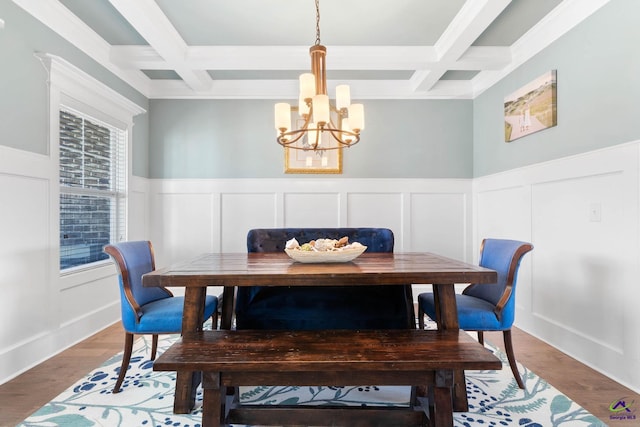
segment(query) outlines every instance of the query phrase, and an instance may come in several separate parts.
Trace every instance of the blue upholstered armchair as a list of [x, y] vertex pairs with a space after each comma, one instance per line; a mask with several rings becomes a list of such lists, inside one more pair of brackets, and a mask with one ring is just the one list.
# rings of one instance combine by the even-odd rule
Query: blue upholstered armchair
[[[174, 297], [168, 289], [156, 287], [146, 288], [142, 286], [142, 275], [155, 270], [155, 264], [153, 248], [150, 241], [132, 241], [106, 245], [103, 250], [115, 261], [119, 271], [119, 285], [120, 289], [122, 322], [125, 332], [125, 345], [123, 358], [118, 378], [112, 393], [118, 393], [123, 382], [130, 361], [135, 334], [152, 334], [151, 360], [155, 360], [158, 340], [158, 334], [180, 333], [182, 328], [182, 317], [184, 301], [184, 297]], [[218, 298], [214, 296], [206, 296], [204, 319], [208, 319], [217, 313]]]
[[[512, 372], [519, 387], [524, 389], [523, 381], [518, 371], [512, 346], [511, 331], [515, 315], [515, 293], [519, 266], [524, 255], [534, 248], [530, 243], [512, 240], [494, 239], [486, 239], [482, 242], [479, 266], [496, 270], [498, 274], [498, 283], [487, 285], [470, 285], [464, 289], [463, 293], [456, 296], [459, 323], [460, 329], [471, 331], [477, 331], [479, 343], [484, 343], [483, 331], [503, 331], [503, 336], [505, 348]], [[423, 293], [418, 296], [419, 310], [418, 316], [420, 327], [424, 328], [424, 314], [435, 320], [435, 306], [433, 293]]]
[[[415, 322], [410, 284], [403, 286], [394, 285], [384, 286], [329, 286], [307, 287], [238, 287], [236, 304], [236, 324], [238, 329], [288, 329], [307, 330], [330, 329], [405, 329], [415, 327]], [[247, 239], [248, 252], [283, 252], [285, 243], [295, 237], [300, 244], [322, 238], [339, 239], [347, 235], [350, 243], [356, 241], [368, 247], [366, 252], [393, 252], [394, 242], [393, 232], [389, 229], [377, 228], [275, 228], [271, 229], [253, 229], [248, 232]]]

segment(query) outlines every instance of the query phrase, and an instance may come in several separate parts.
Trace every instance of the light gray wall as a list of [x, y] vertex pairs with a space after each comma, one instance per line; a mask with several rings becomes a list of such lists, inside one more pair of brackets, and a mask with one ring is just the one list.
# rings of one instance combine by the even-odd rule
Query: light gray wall
[[[134, 123], [132, 139], [132, 171], [133, 175], [146, 178], [149, 178], [149, 113], [145, 113], [134, 117]], [[148, 112], [148, 104], [146, 108]]]
[[[150, 105], [150, 178], [210, 178], [285, 177], [284, 170], [284, 150], [276, 143], [273, 116], [274, 100], [151, 100]], [[365, 127], [359, 144], [344, 151], [342, 177], [357, 178], [470, 178], [472, 173], [472, 102], [468, 100], [442, 101], [417, 101], [365, 100]]]
[[[613, 0], [593, 16], [473, 101], [365, 101], [367, 124], [360, 144], [344, 152], [344, 177], [465, 178], [484, 175], [638, 139], [640, 132], [637, 122], [640, 117], [640, 56], [633, 51], [640, 38], [640, 26], [636, 25], [636, 17], [640, 15], [640, 2], [633, 0]], [[274, 142], [272, 101], [200, 101], [148, 100], [143, 96], [9, 1], [0, 1], [0, 15], [6, 24], [0, 32], [0, 50], [5, 66], [0, 67], [0, 144], [42, 154], [47, 153], [46, 72], [33, 52], [47, 52], [61, 56], [148, 110], [150, 114], [136, 117], [133, 135], [133, 173], [138, 176], [156, 178], [190, 178], [285, 177], [282, 150]], [[505, 96], [550, 69], [558, 69], [558, 126], [506, 144], [503, 135], [503, 101]]]
[[[33, 53], [40, 52], [58, 55], [112, 88], [147, 110], [149, 100], [49, 29], [12, 2], [7, 0], [1, 0], [0, 5], [0, 16], [5, 22], [4, 29], [0, 30], [0, 53], [2, 60], [0, 73], [0, 144], [40, 154], [48, 154], [48, 103], [47, 72]], [[134, 174], [148, 177], [148, 118], [139, 116], [136, 120], [133, 134], [134, 154]]]
[[[599, 11], [474, 100], [473, 111], [473, 152], [474, 176], [477, 177], [635, 140], [640, 138], [640, 56], [637, 52], [640, 41], [640, 2], [636, 0], [613, 0]], [[507, 143], [504, 142], [504, 97], [551, 69], [557, 69], [557, 96], [558, 126]]]

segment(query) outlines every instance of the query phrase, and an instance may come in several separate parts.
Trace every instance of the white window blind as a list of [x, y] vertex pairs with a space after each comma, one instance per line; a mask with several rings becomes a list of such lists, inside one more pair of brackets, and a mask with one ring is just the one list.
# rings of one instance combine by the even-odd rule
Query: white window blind
[[60, 269], [63, 270], [109, 258], [102, 251], [103, 246], [111, 242], [122, 240], [126, 233], [126, 148], [127, 132], [88, 116], [72, 109], [61, 106], [59, 118], [60, 232]]

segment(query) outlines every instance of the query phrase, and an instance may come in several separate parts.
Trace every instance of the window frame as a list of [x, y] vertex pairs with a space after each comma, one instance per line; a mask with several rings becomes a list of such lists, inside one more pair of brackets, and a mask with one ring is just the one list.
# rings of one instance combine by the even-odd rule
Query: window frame
[[61, 276], [103, 267], [109, 260], [96, 261], [78, 266], [60, 270], [60, 179], [59, 150], [60, 128], [60, 110], [70, 109], [124, 131], [125, 144], [124, 199], [124, 223], [125, 233], [122, 238], [127, 239], [128, 219], [128, 188], [132, 173], [131, 155], [132, 151], [131, 137], [134, 117], [147, 111], [143, 108], [60, 57], [45, 53], [37, 53], [36, 57], [40, 60], [49, 74], [48, 84], [49, 88], [49, 153], [55, 173], [51, 173], [55, 178], [56, 186], [52, 186], [52, 193], [51, 197], [52, 211], [56, 216], [56, 220], [52, 223], [56, 238], [54, 245], [57, 249], [56, 255], [58, 270]]

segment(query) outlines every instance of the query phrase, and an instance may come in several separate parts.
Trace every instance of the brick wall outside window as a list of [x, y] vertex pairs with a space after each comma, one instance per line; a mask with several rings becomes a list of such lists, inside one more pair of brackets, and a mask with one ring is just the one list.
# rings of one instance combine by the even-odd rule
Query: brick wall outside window
[[119, 146], [123, 139], [120, 130], [99, 124], [78, 113], [60, 110], [60, 149], [59, 154], [60, 176], [60, 268], [65, 269], [109, 258], [102, 251], [103, 246], [115, 240], [122, 224], [118, 220], [123, 217], [122, 200], [121, 158], [120, 154], [123, 148]]

